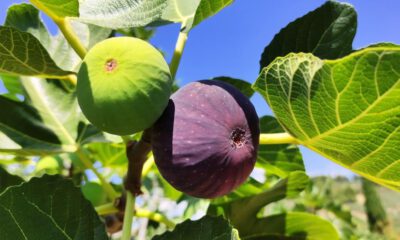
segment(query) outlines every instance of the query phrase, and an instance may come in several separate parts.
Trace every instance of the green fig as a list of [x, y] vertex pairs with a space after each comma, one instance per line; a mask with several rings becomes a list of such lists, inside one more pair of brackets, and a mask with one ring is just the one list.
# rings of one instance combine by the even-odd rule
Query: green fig
[[79, 70], [77, 88], [77, 95], [78, 101], [83, 113], [90, 122], [100, 129], [106, 132], [119, 135], [128, 135], [149, 128], [160, 117], [167, 105], [171, 93], [172, 85], [172, 80], [168, 65], [160, 52], [148, 43], [140, 39], [129, 37], [118, 37], [105, 40], [97, 44], [87, 53]]

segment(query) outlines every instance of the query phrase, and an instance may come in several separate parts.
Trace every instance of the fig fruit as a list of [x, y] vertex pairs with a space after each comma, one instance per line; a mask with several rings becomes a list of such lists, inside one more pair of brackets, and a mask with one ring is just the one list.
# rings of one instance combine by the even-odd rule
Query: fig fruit
[[165, 111], [153, 126], [152, 145], [155, 162], [162, 176], [175, 188], [191, 196], [203, 198], [213, 198], [227, 194], [246, 180], [254, 167], [257, 155], [259, 140], [259, 120], [253, 105], [239, 90], [224, 82], [208, 80], [188, 84], [173, 94]]
[[102, 130], [113, 134], [124, 135], [132, 134], [143, 130], [150, 127], [160, 116], [166, 107], [171, 93], [172, 85], [172, 81], [168, 65], [159, 51], [145, 41], [136, 38], [128, 37], [118, 37], [105, 40], [97, 44], [87, 53], [79, 70], [78, 76], [77, 91], [78, 101], [83, 113], [92, 124]]

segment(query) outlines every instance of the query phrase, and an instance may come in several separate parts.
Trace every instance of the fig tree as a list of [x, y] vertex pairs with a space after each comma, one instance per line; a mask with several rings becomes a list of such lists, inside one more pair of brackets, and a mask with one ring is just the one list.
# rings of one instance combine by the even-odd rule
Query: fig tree
[[126, 135], [141, 131], [151, 126], [160, 116], [167, 105], [171, 93], [172, 83], [168, 65], [159, 51], [145, 41], [136, 38], [128, 37], [118, 37], [105, 40], [95, 45], [86, 55], [80, 68], [78, 75], [77, 93], [78, 101], [83, 113], [90, 122], [102, 130], [113, 134]]
[[153, 126], [152, 143], [155, 162], [162, 176], [175, 188], [192, 196], [203, 198], [212, 198], [227, 194], [245, 181], [253, 169], [256, 160], [260, 134], [258, 117], [252, 103], [237, 89], [226, 83], [210, 80], [190, 83], [173, 94], [165, 111]]

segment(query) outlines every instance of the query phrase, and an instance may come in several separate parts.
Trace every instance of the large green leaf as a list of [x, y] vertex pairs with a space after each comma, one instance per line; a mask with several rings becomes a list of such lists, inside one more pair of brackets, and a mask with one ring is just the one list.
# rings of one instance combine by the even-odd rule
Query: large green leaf
[[160, 18], [163, 11], [166, 6], [166, 0], [94, 0], [87, 0], [83, 1], [80, 1], [79, 12], [80, 10], [80, 20], [89, 23], [105, 27], [116, 29], [116, 28], [135, 27], [144, 26]]
[[328, 1], [322, 6], [289, 24], [279, 32], [265, 49], [260, 62], [261, 68], [268, 66], [277, 56], [284, 56], [291, 52], [309, 52], [323, 59], [335, 59], [347, 55], [352, 49], [352, 42], [356, 32], [357, 24], [357, 17], [356, 12], [352, 6], [345, 3], [341, 3], [334, 1]]
[[52, 19], [57, 20], [67, 17], [78, 17], [79, 15], [79, 4], [78, 0], [31, 0], [29, 1], [33, 4], [39, 9], [44, 12], [52, 18]]
[[58, 78], [71, 74], [63, 70], [57, 66], [41, 43], [30, 33], [20, 31], [14, 28], [4, 26], [0, 26], [0, 72], [12, 75], [25, 75], [30, 76], [53, 77]]
[[67, 151], [75, 151], [75, 146], [63, 145], [57, 135], [52, 130], [45, 126], [37, 110], [23, 103], [13, 101], [1, 96], [0, 97], [0, 151], [5, 152], [12, 152], [21, 155], [26, 155], [49, 154]]
[[400, 137], [400, 47], [394, 46], [380, 46], [363, 49], [339, 60], [322, 60], [310, 54], [291, 54], [283, 58], [279, 58], [268, 67], [264, 69], [254, 86], [266, 99], [282, 125], [305, 146], [371, 180], [396, 190], [400, 190], [400, 151], [399, 147]]
[[13, 240], [26, 239], [35, 240], [72, 239], [76, 240], [80, 239], [85, 240], [94, 239], [92, 240], [108, 239], [104, 225], [100, 220], [90, 202], [84, 198], [79, 188], [75, 187], [70, 180], [66, 180], [59, 176], [50, 176], [46, 175], [41, 178], [34, 178], [30, 181], [21, 185], [10, 187], [0, 195], [0, 232], [3, 240]]
[[274, 215], [264, 218], [262, 218], [258, 224], [253, 226], [254, 231], [242, 239], [247, 240], [275, 240], [279, 239], [286, 240], [335, 240], [339, 240], [339, 236], [338, 233], [331, 223], [317, 216], [311, 214], [298, 212], [290, 212], [284, 214]]
[[1, 193], [6, 189], [11, 186], [17, 185], [23, 182], [23, 179], [17, 176], [9, 174], [7, 171], [0, 167], [0, 193]]
[[[274, 175], [278, 176], [282, 178], [286, 177], [290, 172], [295, 171], [305, 171], [304, 163], [302, 157], [301, 153], [298, 147], [294, 145], [288, 144], [280, 144], [276, 145], [259, 145], [259, 151], [256, 165], [260, 167], [265, 169], [269, 175]], [[271, 116], [265, 116], [260, 118], [260, 129], [262, 133], [280, 133], [284, 131], [283, 129], [275, 118]]]
[[171, 232], [167, 232], [151, 239], [155, 240], [181, 240], [186, 239], [209, 240], [240, 240], [237, 232], [227, 221], [220, 217], [214, 217], [206, 216], [201, 219], [196, 221], [192, 221], [188, 220], [176, 226], [176, 228]]

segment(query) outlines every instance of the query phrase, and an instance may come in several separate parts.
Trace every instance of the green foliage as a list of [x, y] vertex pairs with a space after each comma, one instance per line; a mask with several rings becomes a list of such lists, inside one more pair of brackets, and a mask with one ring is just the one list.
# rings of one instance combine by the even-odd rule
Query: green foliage
[[400, 91], [399, 69], [400, 47], [372, 47], [357, 52], [338, 60], [322, 60], [309, 54], [291, 54], [286, 57], [279, 58], [264, 69], [254, 86], [266, 99], [282, 125], [305, 146], [374, 181], [394, 189], [400, 189], [400, 178], [397, 173], [400, 166], [397, 160], [398, 153], [396, 137], [400, 134], [398, 126], [400, 122], [399, 113], [400, 98], [398, 98]]
[[41, 178], [34, 178], [28, 182], [21, 185], [10, 187], [0, 195], [0, 230], [1, 234], [4, 239], [41, 239], [73, 239], [92, 240], [108, 239], [103, 225], [90, 203], [83, 196], [80, 190], [73, 185], [70, 181], [66, 180], [59, 176], [50, 176], [46, 175]]
[[356, 32], [357, 22], [357, 15], [354, 9], [351, 5], [334, 1], [328, 1], [320, 7], [289, 24], [279, 32], [265, 49], [260, 60], [261, 70], [268, 65], [277, 57], [284, 56], [292, 52], [304, 52], [311, 53], [316, 56], [323, 59], [334, 59], [345, 56], [351, 52], [352, 48], [352, 42]]
[[365, 206], [368, 218], [369, 226], [371, 231], [381, 233], [379, 234], [384, 234], [386, 229], [384, 229], [388, 227], [388, 221], [386, 212], [376, 191], [373, 183], [365, 179], [362, 179], [362, 187], [365, 198]]
[[205, 216], [201, 219], [196, 221], [192, 221], [188, 220], [180, 224], [171, 232], [167, 232], [160, 236], [153, 237], [153, 240], [170, 240], [187, 239], [210, 240], [240, 240], [236, 230], [232, 228], [228, 222], [222, 218]]

